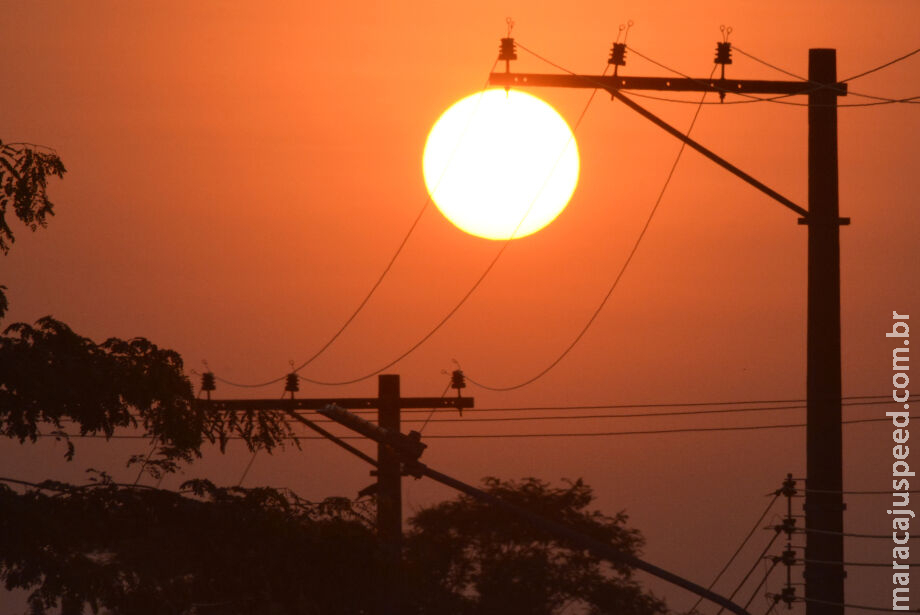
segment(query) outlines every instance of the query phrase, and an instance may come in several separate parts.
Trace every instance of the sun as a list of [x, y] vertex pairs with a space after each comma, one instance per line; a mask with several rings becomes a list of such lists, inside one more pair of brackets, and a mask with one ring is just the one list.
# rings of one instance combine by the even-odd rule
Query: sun
[[441, 115], [429, 133], [423, 156], [423, 173], [427, 189], [437, 207], [458, 228], [476, 236], [496, 240], [524, 237], [540, 230], [556, 218], [569, 202], [578, 180], [579, 158], [574, 136], [568, 125], [555, 109], [537, 97], [515, 90], [491, 89], [474, 94], [457, 102]]

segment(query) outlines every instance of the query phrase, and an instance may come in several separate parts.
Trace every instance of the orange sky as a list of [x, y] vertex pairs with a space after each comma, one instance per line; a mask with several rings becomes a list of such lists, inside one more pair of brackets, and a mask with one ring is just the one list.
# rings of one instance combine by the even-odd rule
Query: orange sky
[[[919, 4], [912, 2], [585, 2], [536, 7], [531, 3], [472, 0], [462, 3], [348, 3], [318, 7], [289, 3], [3, 3], [0, 66], [5, 91], [1, 139], [53, 145], [69, 170], [49, 188], [58, 213], [40, 234], [19, 229], [13, 251], [0, 262], [0, 282], [9, 287], [10, 322], [52, 314], [92, 338], [143, 336], [180, 352], [191, 370], [206, 360], [219, 376], [245, 382], [269, 380], [315, 352], [349, 315], [380, 273], [426, 200], [420, 158], [429, 127], [450, 104], [482, 87], [511, 14], [518, 42], [577, 72], [600, 74], [619, 24], [632, 18], [631, 46], [695, 77], [709, 75], [720, 24], [731, 24], [735, 46], [803, 75], [809, 47], [837, 47], [839, 77], [846, 78], [918, 47]], [[505, 395], [469, 388], [479, 407], [802, 398], [804, 394], [805, 236], [794, 214], [692, 152], [686, 152], [638, 255], [594, 327], [564, 362], [534, 385]], [[406, 395], [439, 395], [456, 358], [471, 377], [495, 385], [513, 384], [543, 369], [570, 342], [599, 303], [644, 222], [680, 144], [607, 96], [597, 96], [577, 134], [582, 164], [581, 181], [566, 212], [541, 233], [513, 243], [476, 293], [428, 343], [389, 371], [401, 374]], [[432, 440], [425, 456], [433, 466], [472, 482], [485, 475], [586, 478], [608, 512], [625, 508], [648, 538], [647, 559], [708, 585], [787, 472], [804, 473], [804, 430], [548, 440]], [[890, 345], [883, 335], [892, 312], [920, 313], [916, 263], [919, 113], [910, 104], [840, 109], [840, 212], [854, 221], [842, 231], [844, 395], [884, 394], [888, 389]], [[501, 246], [460, 232], [430, 207], [377, 294], [340, 340], [303, 373], [317, 379], [344, 380], [370, 373], [411, 346], [457, 304]], [[806, 109], [762, 103], [704, 107], [693, 136], [803, 206], [806, 202]], [[322, 442], [308, 442], [305, 451], [258, 457], [246, 483], [291, 486], [308, 497], [352, 495], [371, 480], [362, 464]], [[79, 446], [77, 461], [65, 466], [55, 445], [0, 444], [8, 474], [25, 478], [72, 477], [87, 466], [108, 462], [116, 472], [140, 442]], [[771, 416], [491, 425], [431, 424], [425, 434], [622, 430], [804, 421], [803, 411]], [[851, 489], [887, 486], [888, 429], [878, 424], [845, 428], [845, 484]], [[914, 58], [852, 83], [851, 90], [889, 97], [917, 96], [920, 59]], [[240, 449], [210, 456], [187, 473], [235, 483], [250, 457]], [[884, 604], [888, 576], [859, 570], [847, 582], [853, 603]], [[884, 501], [849, 501], [848, 528], [873, 534], [884, 530]], [[588, 91], [534, 90], [573, 123], [587, 100]], [[685, 130], [694, 106], [643, 100], [650, 109]], [[410, 482], [405, 487], [406, 510], [450, 494], [429, 484]], [[355, 385], [330, 389], [303, 385], [302, 396], [374, 395], [374, 378]], [[729, 77], [786, 78], [736, 53]], [[888, 544], [847, 543], [854, 561], [888, 561]], [[629, 54], [625, 75], [667, 75], [665, 71]], [[555, 72], [519, 50], [516, 71]], [[693, 604], [685, 593], [655, 584], [677, 610]], [[884, 415], [877, 406], [843, 411], [849, 419]], [[244, 396], [252, 392], [222, 387], [219, 396]], [[278, 386], [257, 393], [279, 397]]]

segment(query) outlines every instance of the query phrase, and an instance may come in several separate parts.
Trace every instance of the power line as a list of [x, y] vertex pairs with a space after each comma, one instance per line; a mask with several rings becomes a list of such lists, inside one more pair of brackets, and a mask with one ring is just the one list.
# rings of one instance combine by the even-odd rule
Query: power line
[[[765, 615], [771, 615], [772, 612], [775, 608], [778, 603], [779, 603], [780, 599], [775, 596], [772, 596], [773, 601], [772, 603], [768, 609], [764, 614]], [[768, 597], [772, 597], [769, 595], [768, 593]]]
[[[798, 602], [820, 604], [831, 606], [855, 609], [860, 610], [884, 612], [892, 612], [891, 608], [885, 608], [860, 605], [835, 603], [833, 602], [809, 598], [796, 598], [795, 601]], [[913, 612], [917, 612], [917, 609], [913, 609]]]
[[[743, 55], [755, 61], [784, 74], [814, 85], [821, 87], [830, 87], [831, 90], [835, 88], [818, 83], [794, 73], [753, 55], [735, 46], [734, 49]], [[872, 95], [856, 92], [848, 89], [846, 94], [882, 101], [904, 103], [914, 103], [916, 96], [912, 97], [897, 99]], [[854, 78], [850, 78], [842, 81], [846, 82]]]
[[[844, 566], [861, 567], [878, 567], [891, 568], [893, 565], [886, 563], [855, 562], [839, 562], [815, 560], [800, 560], [805, 563], [834, 566], [840, 565]], [[912, 567], [920, 567], [920, 564], [903, 564]]]
[[[430, 330], [418, 341], [397, 357], [381, 367], [360, 377], [339, 381], [322, 381], [300, 376], [305, 380], [316, 385], [333, 386], [353, 384], [364, 380], [380, 373], [402, 360], [422, 345], [444, 326], [466, 302], [478, 288], [492, 270], [511, 243], [520, 227], [526, 219], [536, 201], [545, 187], [549, 177], [547, 177], [540, 189], [511, 235], [503, 244], [495, 256], [472, 286], [452, 309]], [[572, 133], [573, 138], [596, 95], [596, 90], [590, 96], [584, 108], [573, 126]], [[549, 173], [552, 173], [562, 154], [560, 156]]]
[[775, 559], [772, 563], [764, 576], [760, 582], [755, 588], [750, 597], [743, 607], [746, 611], [758, 594], [760, 590], [766, 582], [780, 561], [779, 559]]
[[[522, 382], [508, 386], [493, 386], [487, 385], [467, 376], [468, 380], [481, 388], [492, 391], [508, 391], [523, 388], [541, 378], [559, 364], [574, 348], [581, 340], [593, 324], [607, 303], [628, 268], [649, 228], [673, 176], [687, 143], [682, 142], [680, 147], [668, 174], [655, 202], [627, 257], [602, 300], [581, 330], [572, 341], [549, 365], [532, 377]], [[703, 105], [698, 105], [686, 133], [689, 136], [699, 116]], [[545, 58], [534, 53], [524, 46], [519, 44], [521, 48], [541, 59], [548, 62]], [[715, 73], [716, 68], [714, 65], [710, 77]], [[701, 98], [701, 102], [705, 100], [705, 91]], [[554, 67], [559, 65], [550, 62]], [[596, 93], [597, 87], [592, 93]]]
[[[717, 91], [728, 94], [734, 94], [748, 99], [752, 102], [768, 102], [793, 106], [808, 107], [823, 106], [813, 104], [782, 100], [785, 96], [779, 96], [764, 98], [742, 92], [721, 88], [714, 84], [710, 86]], [[914, 103], [920, 96], [901, 99], [885, 99], [864, 103], [836, 103], [832, 105], [836, 108], [847, 107], [864, 107], [884, 105], [899, 103]], [[658, 61], [629, 46], [629, 50], [646, 60], [666, 70], [698, 84], [705, 83]], [[654, 97], [660, 100], [671, 102], [684, 103], [688, 101], [677, 99], [672, 99], [661, 97]], [[829, 88], [823, 84], [816, 84], [815, 90]], [[806, 79], [795, 76], [804, 82], [810, 82]], [[883, 98], [867, 95], [862, 95], [872, 98]], [[810, 93], [805, 91], [800, 94]]]
[[[430, 412], [423, 423], [470, 423], [493, 422], [517, 422], [551, 420], [580, 420], [603, 419], [645, 418], [707, 415], [712, 414], [727, 414], [767, 411], [773, 412], [785, 410], [801, 410], [806, 409], [806, 405], [795, 405], [793, 406], [778, 406], [739, 408], [731, 408], [647, 413], [571, 415], [527, 416], [493, 417], [452, 418], [431, 419], [433, 410], [417, 409], [416, 412]], [[842, 404], [842, 407], [885, 405], [890, 402], [861, 402]], [[477, 412], [506, 412], [512, 409], [476, 409]], [[423, 419], [410, 419], [403, 420], [407, 423], [421, 423]], [[316, 422], [333, 422], [326, 419], [321, 419]], [[361, 413], [375, 412], [366, 410]], [[407, 414], [412, 410], [406, 409]]]
[[890, 535], [863, 534], [857, 533], [838, 532], [830, 530], [825, 530], [801, 528], [794, 528], [793, 533], [809, 534], [813, 533], [848, 537], [853, 538], [876, 539], [882, 539], [891, 540], [892, 536]]
[[[639, 435], [741, 431], [799, 428], [807, 427], [805, 423], [777, 424], [742, 426], [690, 428], [621, 431], [613, 432], [531, 433], [479, 434], [431, 434], [424, 437], [427, 439], [502, 439], [553, 438], [604, 437]], [[149, 436], [141, 435], [117, 434], [109, 436], [102, 434], [36, 434], [36, 437], [107, 439], [139, 439], [148, 440]], [[865, 419], [843, 420], [842, 424], [858, 424], [882, 422], [890, 422], [889, 418], [871, 418]], [[297, 440], [313, 440], [326, 439], [321, 436], [297, 436]], [[343, 436], [341, 440], [354, 439], [361, 439], [361, 436]], [[228, 440], [243, 440], [242, 436], [229, 436]]]
[[[782, 404], [793, 403], [804, 404], [807, 400], [802, 398], [788, 399], [745, 400], [737, 401], [704, 401], [682, 402], [644, 403], [627, 404], [621, 403], [609, 403], [590, 405], [523, 406], [483, 408], [468, 408], [468, 412], [544, 411], [571, 410], [616, 409], [689, 407], [746, 405], [757, 404]], [[890, 395], [864, 395], [842, 396], [841, 400], [872, 400], [881, 398], [888, 399]], [[422, 412], [428, 412], [428, 409], [403, 409], [403, 413]], [[357, 409], [352, 412], [375, 412], [372, 410], [363, 410]], [[805, 408], [805, 405], [799, 405], [795, 408]], [[842, 405], [864, 405], [856, 403]], [[865, 405], [876, 405], [873, 403]]]
[[[778, 406], [739, 408], [731, 408], [645, 413], [572, 415], [528, 416], [469, 418], [451, 418], [435, 419], [429, 422], [442, 423], [510, 422], [544, 420], [574, 420], [663, 417], [686, 416], [732, 413], [742, 413], [766, 411], [774, 412], [785, 410], [801, 410], [806, 409], [806, 405], [795, 405], [793, 406]], [[884, 405], [889, 404], [888, 400], [883, 402], [862, 402], [842, 404], [843, 407]], [[478, 409], [477, 412], [507, 411], [511, 409]], [[420, 419], [409, 419], [405, 422], [419, 422]]]
[[[485, 439], [498, 438], [546, 438], [569, 437], [605, 437], [635, 435], [666, 434], [761, 430], [770, 429], [805, 428], [805, 423], [791, 424], [756, 425], [746, 426], [687, 428], [606, 432], [541, 433], [477, 434], [449, 435], [427, 435], [428, 439], [457, 438]], [[891, 422], [886, 418], [844, 420], [841, 424], [852, 424], [882, 422]]]
[[880, 65], [868, 70], [849, 77], [843, 80], [844, 82], [848, 82], [878, 71], [910, 57], [920, 52], [920, 47], [902, 56], [893, 59]]
[[[781, 533], [776, 532], [761, 553], [754, 562], [754, 564], [729, 597], [728, 600], [733, 600], [735, 596], [745, 584], [750, 577], [756, 570], [757, 567], [764, 558], [771, 547]], [[724, 608], [718, 611], [717, 615], [721, 615], [724, 610]]]
[[[763, 512], [742, 542], [729, 559], [710, 584], [707, 589], [712, 590], [715, 585], [727, 570], [743, 549], [759, 527], [777, 500], [780, 494], [776, 493]], [[693, 613], [702, 601], [702, 596], [697, 601], [687, 613]]]
[[[358, 306], [343, 324], [323, 346], [311, 356], [293, 369], [293, 373], [298, 373], [322, 354], [338, 339], [367, 304], [391, 269], [407, 243], [425, 212], [433, 201], [429, 192], [422, 206], [396, 250], [382, 272]], [[241, 388], [257, 388], [277, 383], [285, 379], [287, 374], [268, 381], [250, 384], [234, 382], [217, 376], [214, 377], [222, 383]], [[448, 159], [448, 167], [465, 135], [469, 125], [478, 107], [478, 100], [476, 107], [462, 130], [457, 143], [451, 155]], [[305, 380], [314, 384], [328, 384], [301, 376]], [[480, 92], [480, 98], [488, 87], [488, 77]], [[489, 71], [489, 75], [493, 71], [498, 62], [497, 58]], [[446, 167], [437, 183], [438, 185], [446, 172]], [[368, 377], [380, 372], [376, 372]]]
[[[427, 417], [419, 430], [419, 434], [421, 434], [431, 419], [435, 412], [436, 408], [431, 408]], [[450, 378], [442, 393], [440, 396], [442, 398], [445, 396], [450, 387], [452, 381]], [[410, 420], [405, 422], [414, 422]], [[434, 422], [441, 422], [440, 420]]]

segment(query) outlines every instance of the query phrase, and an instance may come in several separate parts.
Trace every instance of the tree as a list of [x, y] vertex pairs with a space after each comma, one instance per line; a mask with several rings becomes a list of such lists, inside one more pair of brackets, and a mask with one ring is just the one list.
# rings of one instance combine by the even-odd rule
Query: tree
[[138, 428], [156, 444], [157, 455], [133, 461], [144, 463], [144, 469], [153, 473], [175, 470], [177, 462], [188, 462], [201, 455], [201, 447], [206, 443], [218, 443], [222, 451], [231, 436], [241, 437], [252, 450], [263, 448], [269, 451], [287, 441], [298, 444], [290, 423], [276, 413], [222, 411], [208, 404], [196, 404], [191, 384], [183, 371], [183, 361], [177, 352], [160, 348], [142, 337], [126, 340], [111, 338], [99, 344], [77, 334], [66, 325], [46, 316], [32, 326], [22, 323], [11, 324], [0, 337], [0, 434], [19, 439], [35, 441], [40, 436], [40, 425], [51, 426], [53, 435], [68, 440], [67, 459], [73, 459], [74, 447], [61, 425], [64, 420], [74, 421], [81, 435], [93, 434], [111, 437], [117, 428]]
[[[205, 480], [186, 481], [179, 493], [115, 483], [105, 473], [94, 473], [92, 481], [80, 486], [50, 481], [34, 485], [4, 478], [0, 482], [25, 488], [23, 494], [0, 483], [0, 576], [9, 588], [30, 589], [31, 614], [42, 615], [61, 604], [62, 615], [82, 614], [84, 605], [119, 615], [222, 613], [230, 615], [315, 613], [376, 614], [381, 570], [370, 502], [331, 498], [319, 503], [306, 502], [291, 492], [266, 488], [220, 488]], [[612, 567], [465, 495], [419, 511], [410, 521], [402, 579], [406, 613], [465, 615], [501, 613], [536, 615], [566, 612], [660, 615], [666, 613], [664, 603], [641, 589], [626, 566]], [[625, 527], [626, 515], [609, 516], [588, 509], [594, 495], [581, 480], [557, 488], [533, 478], [518, 482], [486, 479], [487, 491], [636, 554], [643, 541], [637, 531]]]
[[[450, 612], [465, 615], [493, 613], [539, 615], [578, 612], [591, 614], [616, 613], [623, 615], [657, 615], [667, 612], [664, 603], [642, 589], [632, 578], [632, 569], [623, 565], [611, 565], [583, 550], [573, 548], [525, 522], [466, 495], [421, 511], [410, 520], [411, 529], [406, 539], [407, 578], [419, 586], [413, 612], [421, 614]], [[625, 527], [627, 517], [623, 512], [611, 517], [589, 508], [594, 499], [593, 490], [580, 480], [556, 488], [534, 477], [518, 482], [487, 478], [484, 489], [492, 495], [564, 524], [636, 556], [644, 541], [637, 530]]]
[[185, 482], [180, 493], [151, 488], [116, 484], [105, 473], [96, 473], [90, 483], [79, 486], [50, 481], [35, 485], [3, 478], [7, 484], [27, 488], [23, 494], [0, 482], [0, 576], [8, 588], [29, 589], [30, 614], [39, 615], [61, 608], [62, 615], [80, 615], [87, 604], [95, 614], [101, 609], [120, 615], [219, 613], [228, 615], [322, 613], [358, 614], [373, 612], [376, 572], [375, 542], [366, 509], [343, 498], [331, 498], [319, 503], [310, 503], [289, 492], [272, 489], [219, 488], [204, 479]]
[[[23, 143], [0, 143], [0, 253], [7, 254], [15, 238], [6, 218], [8, 207], [12, 206], [13, 215], [33, 231], [46, 226], [48, 216], [53, 215], [53, 205], [48, 198], [46, 190], [48, 176], [62, 177], [66, 170], [60, 158], [56, 153], [41, 146]], [[0, 285], [0, 319], [8, 309], [8, 301], [5, 295], [6, 286]]]
[[[335, 498], [312, 504], [289, 492], [268, 488], [221, 488], [206, 480], [186, 481], [178, 492], [115, 483], [107, 473], [91, 470], [91, 482], [80, 486], [50, 480], [37, 484], [0, 476], [0, 577], [8, 589], [27, 589], [31, 615], [59, 609], [62, 615], [80, 615], [86, 606], [115, 615], [300, 613], [373, 614], [383, 574], [368, 503]], [[298, 440], [289, 423], [278, 413], [252, 411], [239, 414], [196, 402], [180, 356], [145, 339], [108, 339], [100, 344], [79, 335], [63, 323], [46, 316], [33, 325], [14, 323], [0, 335], [0, 434], [24, 442], [47, 434], [66, 440], [68, 461], [77, 453], [63, 422], [71, 421], [81, 435], [114, 436], [119, 429], [139, 430], [154, 443], [150, 454], [131, 458], [156, 477], [200, 456], [205, 443], [217, 443], [222, 451], [231, 437], [240, 437], [251, 449], [272, 449]], [[416, 614], [555, 613], [576, 604], [586, 613], [617, 612], [626, 615], [661, 615], [665, 604], [640, 589], [627, 566], [611, 566], [463, 496], [419, 512], [410, 522], [403, 578], [407, 608]], [[580, 480], [558, 489], [532, 478], [519, 483], [487, 479], [489, 492], [635, 554], [642, 544], [641, 535], [625, 527], [626, 515], [607, 516], [588, 509], [594, 494]], [[44, 226], [54, 211], [45, 191], [48, 176], [63, 176], [65, 169], [57, 155], [30, 144], [0, 144], [0, 253], [6, 254], [15, 238], [6, 220], [7, 208], [33, 231]], [[0, 318], [9, 305], [0, 285]]]

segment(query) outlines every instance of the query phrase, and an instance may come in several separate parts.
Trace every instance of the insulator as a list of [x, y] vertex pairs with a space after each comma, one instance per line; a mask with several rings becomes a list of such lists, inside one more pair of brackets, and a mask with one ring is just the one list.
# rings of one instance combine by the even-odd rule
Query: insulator
[[791, 605], [796, 599], [796, 588], [793, 586], [787, 586], [782, 588], [781, 598], [786, 604]]
[[512, 37], [501, 38], [501, 44], [500, 49], [499, 60], [506, 61], [515, 60], [517, 59], [516, 50], [516, 45]]
[[786, 533], [787, 535], [791, 535], [795, 530], [796, 519], [791, 517], [785, 517], [781, 525], [777, 526], [777, 529]]
[[717, 42], [716, 56], [714, 62], [723, 65], [732, 64], [731, 53], [731, 42]]
[[626, 50], [626, 43], [614, 43], [612, 48], [611, 55], [607, 63], [617, 66], [625, 66], [626, 64], [625, 58]]
[[287, 392], [295, 392], [299, 391], [299, 377], [297, 373], [291, 373], [286, 376], [286, 382], [284, 390]]
[[782, 488], [779, 493], [787, 497], [792, 497], [797, 494], [796, 485], [796, 481], [789, 476], [785, 479], [783, 483]]
[[453, 371], [451, 375], [451, 388], [458, 390], [466, 387], [464, 375], [462, 371], [458, 369]]
[[201, 391], [205, 391], [207, 392], [216, 390], [216, 386], [215, 377], [212, 372], [206, 372], [201, 375]]
[[787, 566], [792, 566], [796, 565], [796, 552], [791, 549], [787, 549], [782, 552], [782, 563]]

